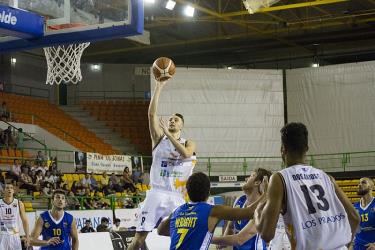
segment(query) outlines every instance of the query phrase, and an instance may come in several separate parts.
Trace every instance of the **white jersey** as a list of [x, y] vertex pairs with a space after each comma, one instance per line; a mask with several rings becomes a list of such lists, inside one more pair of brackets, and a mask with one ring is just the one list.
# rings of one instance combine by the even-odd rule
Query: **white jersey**
[[[160, 142], [156, 146], [153, 150], [153, 160], [150, 173], [150, 182], [151, 188], [165, 191], [169, 191], [178, 193], [182, 194], [184, 190], [186, 182], [192, 173], [194, 167], [196, 162], [196, 156], [194, 155], [188, 158], [183, 158], [170, 141], [166, 136], [163, 136]], [[178, 141], [182, 144], [186, 144], [186, 139], [180, 138]]]
[[17, 199], [13, 199], [13, 201], [9, 204], [5, 203], [3, 199], [0, 199], [0, 235], [12, 235], [19, 234], [20, 217], [19, 202]]
[[286, 232], [284, 220], [282, 215], [280, 215], [276, 226], [275, 234], [274, 238], [270, 241], [268, 250], [269, 249], [272, 250], [290, 250], [291, 248], [290, 242], [288, 236]]
[[317, 250], [322, 249], [326, 250], [337, 249], [346, 249], [345, 245], [351, 241], [351, 230], [346, 212], [342, 204], [336, 195], [334, 186], [327, 174], [320, 170], [310, 166], [300, 165], [295, 165], [280, 171], [285, 185], [287, 205], [286, 212], [283, 217], [291, 241], [292, 249], [302, 250], [311, 249]]

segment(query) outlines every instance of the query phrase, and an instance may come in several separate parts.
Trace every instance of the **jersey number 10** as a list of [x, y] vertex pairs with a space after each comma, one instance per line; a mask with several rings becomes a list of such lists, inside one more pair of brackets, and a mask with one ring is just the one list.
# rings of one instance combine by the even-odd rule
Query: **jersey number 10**
[[9, 215], [12, 214], [12, 209], [10, 208], [6, 208], [5, 210], [5, 214]]
[[[309, 214], [313, 214], [317, 212], [315, 207], [310, 196], [309, 189], [316, 197], [320, 202], [317, 202], [317, 208], [323, 211], [328, 211], [329, 209], [329, 205], [328, 201], [324, 198], [325, 193], [324, 190], [321, 185], [317, 184], [310, 186], [309, 188], [305, 185], [301, 185], [300, 187], [304, 195], [305, 201], [306, 199], [306, 204], [308, 208]], [[318, 194], [316, 195], [315, 191], [318, 191]]]
[[55, 236], [60, 236], [61, 234], [61, 229], [59, 228], [54, 228], [53, 231], [54, 236], [57, 237]]

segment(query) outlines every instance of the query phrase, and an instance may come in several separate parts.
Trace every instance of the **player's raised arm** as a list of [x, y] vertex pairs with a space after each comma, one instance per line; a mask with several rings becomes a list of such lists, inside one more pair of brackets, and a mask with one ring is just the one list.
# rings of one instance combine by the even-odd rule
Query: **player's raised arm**
[[26, 238], [26, 246], [29, 246], [30, 242], [30, 237], [29, 224], [28, 219], [26, 215], [24, 204], [20, 201], [19, 200], [20, 216], [22, 223]]
[[78, 234], [77, 231], [76, 221], [73, 217], [73, 219], [71, 227], [71, 231], [70, 235], [72, 240], [72, 250], [78, 250], [79, 246]]
[[148, 111], [149, 126], [151, 138], [152, 140], [152, 147], [156, 147], [154, 146], [159, 142], [163, 135], [163, 132], [159, 124], [159, 119], [157, 115], [157, 111], [160, 94], [162, 90], [162, 89], [166, 83], [166, 81], [164, 82], [155, 81], [156, 85], [153, 95], [151, 99]]
[[38, 239], [38, 238], [42, 232], [43, 226], [43, 220], [40, 216], [36, 221], [34, 229], [31, 235], [31, 240], [30, 242], [32, 246], [41, 246], [56, 245], [60, 243], [61, 242], [59, 237], [54, 237], [48, 240], [42, 240]]
[[247, 207], [245, 208], [233, 208], [228, 206], [220, 205], [215, 206], [212, 208], [210, 216], [216, 218], [220, 220], [229, 220], [233, 221], [235, 220], [252, 219], [254, 215], [255, 210], [259, 203], [263, 202], [265, 198], [265, 194], [262, 194], [256, 201]]
[[257, 234], [257, 232], [255, 226], [254, 220], [250, 220], [247, 224], [239, 233], [232, 235], [225, 235], [218, 237], [213, 237], [212, 242], [214, 244], [220, 245], [223, 246], [240, 246], [242, 245], [255, 235]]
[[356, 233], [360, 223], [360, 217], [357, 211], [352, 204], [345, 194], [337, 184], [335, 180], [331, 175], [330, 178], [334, 186], [335, 190], [335, 192], [340, 201], [344, 207], [346, 213], [347, 213], [349, 222], [351, 229], [352, 237], [352, 241]]
[[256, 228], [262, 239], [267, 242], [271, 241], [274, 237], [277, 223], [282, 206], [283, 199], [284, 193], [284, 188], [280, 174], [276, 173], [271, 176], [269, 185], [267, 191], [267, 200], [260, 204], [256, 210], [254, 217], [255, 221]]
[[162, 134], [165, 134], [171, 142], [177, 151], [185, 158], [191, 157], [196, 151], [196, 145], [194, 141], [190, 140], [186, 141], [186, 143], [182, 145], [178, 139], [180, 136], [177, 137], [173, 135], [170, 129], [174, 130], [176, 126], [180, 129], [182, 128], [184, 124], [183, 117], [181, 114], [175, 114], [169, 118], [169, 124], [161, 118], [159, 120], [159, 125], [162, 130]]

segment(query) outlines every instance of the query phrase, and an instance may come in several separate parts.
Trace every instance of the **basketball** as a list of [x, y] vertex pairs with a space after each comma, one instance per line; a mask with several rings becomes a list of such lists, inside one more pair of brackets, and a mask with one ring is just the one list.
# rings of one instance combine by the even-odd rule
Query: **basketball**
[[161, 81], [165, 81], [171, 78], [175, 73], [175, 65], [173, 61], [169, 58], [165, 57], [158, 57], [154, 62], [152, 68], [153, 74], [156, 80]]

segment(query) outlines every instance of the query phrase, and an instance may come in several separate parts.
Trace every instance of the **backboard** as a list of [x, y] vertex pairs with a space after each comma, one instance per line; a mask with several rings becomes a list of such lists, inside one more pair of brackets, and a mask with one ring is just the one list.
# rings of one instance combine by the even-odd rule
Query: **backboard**
[[142, 34], [144, 17], [143, 12], [143, 0], [0, 0], [0, 52], [8, 52], [64, 44], [88, 42], [133, 36]]

